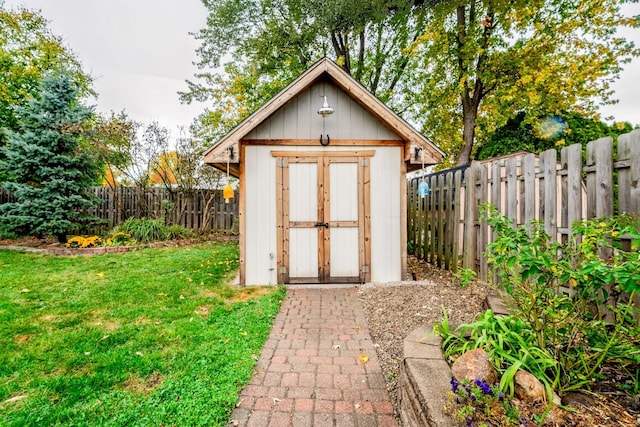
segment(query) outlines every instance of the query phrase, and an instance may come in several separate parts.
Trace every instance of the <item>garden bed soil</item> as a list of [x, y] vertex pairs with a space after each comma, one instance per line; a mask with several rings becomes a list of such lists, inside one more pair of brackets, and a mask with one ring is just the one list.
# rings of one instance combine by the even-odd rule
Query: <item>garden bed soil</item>
[[[486, 285], [474, 282], [464, 287], [458, 286], [450, 272], [442, 270], [409, 256], [409, 271], [415, 274], [416, 281], [410, 282], [379, 284], [367, 284], [359, 287], [359, 296], [365, 310], [368, 324], [387, 382], [388, 390], [395, 407], [398, 408], [398, 381], [403, 355], [403, 340], [418, 327], [435, 323], [442, 319], [442, 309], [445, 308], [451, 325], [472, 321], [476, 315], [481, 312], [489, 289]], [[618, 390], [618, 386], [625, 383], [632, 385], [634, 380], [623, 372], [608, 367], [603, 370], [606, 379], [594, 384], [589, 395], [592, 399], [592, 404], [587, 408], [580, 408], [576, 413], [557, 408], [546, 420], [544, 426], [640, 426], [640, 409], [637, 396], [634, 400]], [[541, 413], [545, 408], [526, 405], [520, 401], [515, 403], [528, 419], [532, 420], [532, 412]]]

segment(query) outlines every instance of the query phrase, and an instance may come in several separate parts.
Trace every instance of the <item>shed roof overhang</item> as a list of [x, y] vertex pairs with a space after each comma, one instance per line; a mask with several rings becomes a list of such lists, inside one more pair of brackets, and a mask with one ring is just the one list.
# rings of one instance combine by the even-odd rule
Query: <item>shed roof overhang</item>
[[217, 168], [226, 172], [228, 163], [230, 174], [236, 177], [240, 177], [240, 142], [249, 133], [295, 97], [314, 84], [323, 80], [328, 80], [347, 94], [355, 101], [392, 131], [402, 138], [405, 144], [405, 161], [407, 165], [407, 171], [417, 170], [424, 165], [431, 165], [439, 163], [444, 155], [443, 151], [427, 138], [422, 135], [331, 60], [324, 58], [317, 62], [270, 100], [215, 143], [204, 155], [205, 162]]

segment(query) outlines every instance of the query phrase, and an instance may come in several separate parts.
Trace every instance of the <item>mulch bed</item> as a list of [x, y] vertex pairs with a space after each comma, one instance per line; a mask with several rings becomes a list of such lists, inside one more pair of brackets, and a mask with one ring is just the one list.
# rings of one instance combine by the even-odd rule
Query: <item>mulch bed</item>
[[[447, 311], [447, 315], [452, 325], [472, 321], [477, 314], [484, 310], [483, 305], [489, 290], [488, 286], [478, 283], [472, 283], [464, 287], [455, 284], [451, 272], [439, 269], [425, 262], [409, 257], [409, 271], [415, 274], [416, 281], [385, 284], [367, 284], [359, 288], [359, 297], [364, 307], [368, 323], [387, 382], [389, 392], [394, 406], [398, 407], [398, 386], [397, 381], [403, 356], [403, 341], [415, 328], [441, 321], [443, 308]], [[589, 407], [582, 407], [573, 412], [557, 408], [545, 421], [545, 426], [640, 426], [640, 404], [638, 396], [630, 398], [619, 390], [619, 386], [626, 383], [632, 386], [634, 379], [622, 372], [606, 367], [602, 372], [605, 379], [594, 384], [589, 394]], [[533, 410], [537, 413], [543, 412], [544, 408], [529, 406], [518, 402], [519, 409], [531, 420]]]

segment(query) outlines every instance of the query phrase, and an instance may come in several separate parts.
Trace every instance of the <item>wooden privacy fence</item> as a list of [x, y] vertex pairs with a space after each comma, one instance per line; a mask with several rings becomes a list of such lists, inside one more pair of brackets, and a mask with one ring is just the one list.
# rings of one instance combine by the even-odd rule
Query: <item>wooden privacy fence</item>
[[[96, 207], [87, 211], [90, 215], [94, 215], [101, 219], [103, 224], [99, 229], [83, 230], [91, 233], [96, 232], [100, 229], [110, 229], [129, 218], [138, 218], [149, 217], [166, 219], [167, 224], [177, 224], [193, 230], [221, 232], [235, 232], [236, 225], [235, 220], [238, 215], [238, 198], [231, 199], [229, 204], [224, 202], [221, 190], [197, 189], [187, 191], [171, 190], [164, 188], [152, 188], [144, 190], [132, 187], [93, 187], [92, 194], [101, 200]], [[0, 189], [0, 204], [13, 201], [11, 195]]]
[[416, 256], [441, 267], [455, 271], [461, 265], [477, 272], [480, 279], [487, 280], [488, 266], [483, 253], [492, 238], [489, 226], [479, 219], [479, 204], [486, 202], [494, 204], [498, 210], [519, 225], [526, 224], [535, 219], [544, 221], [546, 232], [560, 241], [568, 237], [572, 223], [577, 220], [621, 214], [640, 215], [640, 130], [619, 136], [615, 154], [612, 137], [603, 138], [587, 143], [585, 157], [580, 143], [563, 148], [559, 154], [553, 148], [538, 155], [523, 153], [473, 163], [469, 166], [431, 174], [424, 178], [430, 186], [430, 193], [425, 197], [418, 196], [418, 185], [423, 178], [412, 178], [408, 184], [408, 244]]

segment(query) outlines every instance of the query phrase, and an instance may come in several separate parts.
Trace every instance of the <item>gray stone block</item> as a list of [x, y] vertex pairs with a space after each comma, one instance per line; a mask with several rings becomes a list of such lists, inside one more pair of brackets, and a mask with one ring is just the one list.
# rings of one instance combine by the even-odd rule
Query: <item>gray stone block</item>
[[400, 380], [400, 411], [403, 424], [419, 427], [455, 427], [461, 425], [455, 419], [444, 412], [447, 393], [450, 389], [451, 371], [446, 362], [441, 358], [437, 360], [413, 359], [405, 359]]

